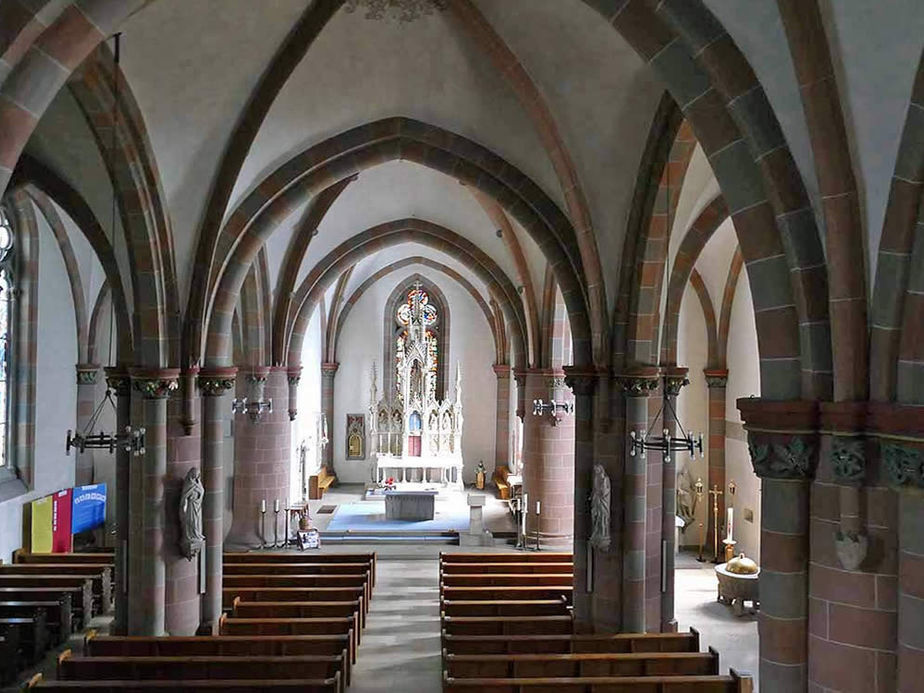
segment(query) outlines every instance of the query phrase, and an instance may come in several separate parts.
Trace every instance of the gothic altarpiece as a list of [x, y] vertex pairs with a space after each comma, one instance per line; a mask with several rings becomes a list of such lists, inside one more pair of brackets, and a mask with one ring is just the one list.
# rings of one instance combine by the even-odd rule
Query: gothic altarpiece
[[376, 368], [373, 363], [370, 399], [370, 429], [371, 451], [376, 467], [376, 480], [380, 482], [391, 475], [402, 481], [433, 482], [433, 470], [439, 470], [439, 483], [461, 489], [463, 460], [461, 446], [463, 421], [461, 397], [461, 368], [457, 366], [454, 399], [437, 400], [437, 378], [440, 347], [434, 331], [430, 329], [439, 318], [436, 308], [430, 304], [428, 295], [419, 282], [415, 283], [395, 312], [395, 321], [404, 328], [396, 336], [394, 392], [378, 396]]

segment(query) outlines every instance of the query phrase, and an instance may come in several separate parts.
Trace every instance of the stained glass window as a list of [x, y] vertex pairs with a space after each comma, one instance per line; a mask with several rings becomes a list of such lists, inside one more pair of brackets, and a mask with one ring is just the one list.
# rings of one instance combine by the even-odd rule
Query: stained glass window
[[437, 309], [430, 301], [428, 293], [422, 288], [419, 282], [415, 282], [414, 286], [408, 290], [405, 301], [397, 307], [395, 317], [397, 323], [404, 328], [400, 330], [396, 338], [395, 361], [394, 366], [396, 370], [396, 388], [398, 392], [402, 392], [402, 377], [401, 366], [404, 362], [405, 355], [409, 333], [408, 329], [414, 321], [420, 320], [424, 329], [424, 337], [430, 362], [430, 370], [433, 375], [429, 382], [432, 391], [426, 394], [435, 398], [436, 378], [439, 360], [439, 344], [436, 329], [439, 317]]
[[0, 467], [8, 466], [9, 456], [8, 438], [10, 378], [11, 366], [11, 325], [13, 286], [12, 266], [13, 234], [8, 218], [0, 207]]

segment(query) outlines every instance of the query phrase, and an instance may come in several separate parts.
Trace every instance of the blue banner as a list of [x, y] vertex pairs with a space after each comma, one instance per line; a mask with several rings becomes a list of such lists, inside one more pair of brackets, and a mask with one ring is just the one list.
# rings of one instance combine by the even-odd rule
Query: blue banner
[[105, 523], [107, 488], [106, 484], [96, 484], [77, 487], [73, 488], [72, 515], [72, 533], [77, 533], [96, 528]]

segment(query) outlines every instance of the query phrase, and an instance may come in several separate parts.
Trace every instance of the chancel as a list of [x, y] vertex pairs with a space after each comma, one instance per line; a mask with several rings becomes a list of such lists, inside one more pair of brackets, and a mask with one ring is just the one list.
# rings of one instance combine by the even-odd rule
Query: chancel
[[924, 2], [920, 0], [263, 0], [0, 0], [0, 689], [353, 692], [442, 692], [911, 693], [924, 682]]

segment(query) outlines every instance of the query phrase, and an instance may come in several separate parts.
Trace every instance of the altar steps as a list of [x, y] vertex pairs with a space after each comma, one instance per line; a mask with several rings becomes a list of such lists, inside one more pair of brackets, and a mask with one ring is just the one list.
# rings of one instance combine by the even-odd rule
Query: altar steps
[[349, 530], [345, 531], [321, 531], [322, 544], [362, 544], [377, 543], [400, 544], [417, 544], [421, 543], [432, 544], [459, 545], [458, 532], [450, 530], [443, 531], [407, 530]]

